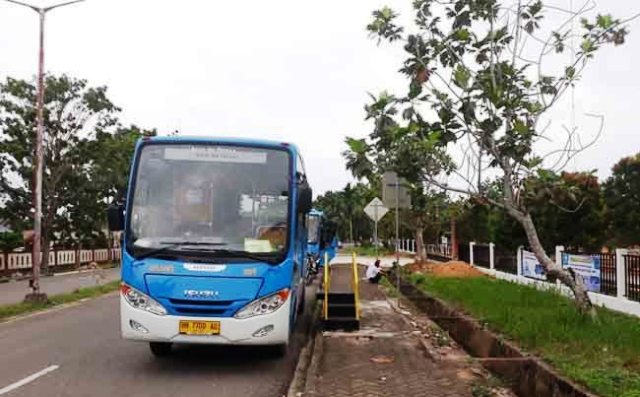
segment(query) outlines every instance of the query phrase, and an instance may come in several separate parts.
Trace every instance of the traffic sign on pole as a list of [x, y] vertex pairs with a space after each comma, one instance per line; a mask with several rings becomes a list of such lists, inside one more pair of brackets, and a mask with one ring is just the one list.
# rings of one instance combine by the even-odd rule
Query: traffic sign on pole
[[374, 222], [374, 241], [376, 256], [377, 259], [378, 255], [378, 245], [379, 247], [377, 228], [378, 230], [378, 221], [388, 212], [388, 208], [384, 206], [383, 202], [379, 198], [375, 197], [370, 203], [365, 206], [364, 211]]
[[364, 212], [375, 222], [379, 221], [388, 211], [388, 209], [379, 198], [376, 197], [367, 204], [364, 209]]

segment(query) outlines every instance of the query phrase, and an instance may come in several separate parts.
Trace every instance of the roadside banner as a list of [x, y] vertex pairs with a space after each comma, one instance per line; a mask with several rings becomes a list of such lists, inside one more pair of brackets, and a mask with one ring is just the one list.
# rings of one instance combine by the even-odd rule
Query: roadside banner
[[522, 250], [522, 256], [521, 260], [522, 266], [522, 275], [526, 277], [543, 280], [546, 280], [546, 276], [544, 267], [540, 263], [534, 254], [534, 253], [524, 250]]
[[601, 279], [600, 264], [600, 256], [580, 255], [575, 255], [562, 252], [562, 265], [565, 269], [569, 268], [573, 269], [577, 276], [582, 277], [584, 283], [589, 291], [596, 292], [600, 292]]

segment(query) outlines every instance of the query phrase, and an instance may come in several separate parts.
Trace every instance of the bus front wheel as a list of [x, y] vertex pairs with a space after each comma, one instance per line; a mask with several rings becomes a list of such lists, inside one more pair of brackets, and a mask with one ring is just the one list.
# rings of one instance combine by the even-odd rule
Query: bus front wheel
[[165, 357], [170, 355], [171, 353], [172, 348], [172, 344], [167, 342], [150, 342], [149, 345], [150, 349], [152, 353], [155, 357]]
[[288, 344], [284, 343], [282, 344], [281, 344], [266, 346], [267, 351], [270, 356], [274, 358], [280, 358], [285, 357], [288, 351]]

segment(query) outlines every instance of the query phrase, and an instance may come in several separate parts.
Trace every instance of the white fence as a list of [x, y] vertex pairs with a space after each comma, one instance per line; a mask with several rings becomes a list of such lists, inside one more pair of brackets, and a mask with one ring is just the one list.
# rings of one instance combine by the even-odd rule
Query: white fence
[[[636, 273], [640, 273], [640, 270], [630, 270], [630, 260], [628, 264], [626, 258], [628, 251], [624, 249], [616, 249], [615, 278], [616, 292], [610, 295], [596, 292], [588, 292], [593, 304], [624, 313], [640, 317], [640, 304], [637, 300], [637, 290], [640, 290], [637, 280], [633, 279], [629, 280], [630, 276]], [[571, 290], [558, 282], [553, 283], [522, 276], [521, 249], [515, 254], [517, 261], [517, 270], [509, 267], [515, 274], [495, 269], [498, 262], [496, 255], [496, 248], [494, 243], [482, 244], [469, 242], [468, 262], [477, 269], [496, 278], [525, 285], [530, 285], [541, 290], [555, 290], [566, 296], [572, 296]], [[425, 247], [428, 255], [433, 255], [446, 258], [451, 258], [451, 246], [444, 244], [427, 244]], [[400, 240], [400, 251], [415, 254], [415, 242], [411, 240]], [[564, 250], [564, 246], [557, 246], [555, 252], [555, 261], [561, 266], [561, 257]], [[630, 297], [626, 294], [635, 291]]]
[[[110, 249], [82, 250], [54, 250], [49, 252], [49, 266], [53, 267], [58, 266], [80, 264], [84, 264], [92, 262], [106, 262], [114, 260], [119, 260], [121, 253], [119, 248], [112, 248]], [[15, 271], [25, 269], [30, 269], [32, 266], [32, 254], [29, 252], [23, 252], [17, 253], [0, 253], [0, 271]]]
[[[503, 272], [478, 266], [474, 266], [479, 270], [496, 278], [520, 284], [533, 286], [540, 290], [554, 290], [566, 296], [573, 296], [572, 291], [567, 287], [558, 283], [551, 283], [522, 276]], [[593, 304], [624, 313], [640, 317], [640, 303], [628, 299], [624, 297], [616, 297], [593, 292], [588, 292], [590, 298]]]
[[[427, 255], [437, 256], [444, 258], [451, 258], [451, 253], [452, 249], [451, 245], [447, 244], [426, 244], [425, 248]], [[399, 251], [405, 253], [416, 254], [416, 244], [415, 240], [409, 239], [403, 239], [399, 241]]]
[[[616, 273], [617, 293], [613, 296], [598, 292], [588, 292], [590, 298], [593, 304], [624, 313], [640, 317], [640, 302], [630, 299], [625, 293], [629, 288], [630, 283], [626, 276], [626, 263], [622, 256], [628, 251], [623, 249], [618, 249], [616, 252], [617, 259], [616, 264]], [[554, 290], [566, 296], [573, 296], [572, 291], [557, 280], [553, 283], [547, 281], [530, 278], [522, 275], [522, 248], [520, 248], [516, 254], [517, 260], [517, 270], [516, 274], [508, 273], [495, 269], [495, 262], [494, 251], [495, 247], [493, 243], [488, 244], [489, 248], [489, 259], [488, 267], [476, 264], [474, 258], [474, 247], [477, 243], [471, 242], [469, 248], [470, 264], [479, 270], [496, 278], [520, 284], [533, 286], [540, 290]], [[558, 265], [562, 267], [562, 254], [564, 251], [564, 246], [556, 246], [555, 253], [555, 260]]]

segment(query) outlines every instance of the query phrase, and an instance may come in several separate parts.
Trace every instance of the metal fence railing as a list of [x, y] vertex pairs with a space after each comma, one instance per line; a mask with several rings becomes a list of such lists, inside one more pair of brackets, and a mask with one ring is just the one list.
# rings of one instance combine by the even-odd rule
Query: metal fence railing
[[490, 246], [487, 244], [478, 244], [473, 246], [473, 254], [474, 264], [486, 268], [490, 268]]
[[596, 254], [600, 259], [601, 293], [612, 296], [616, 296], [617, 292], [617, 285], [616, 262], [616, 255], [613, 253], [602, 253]]
[[490, 248], [488, 244], [478, 244], [473, 246], [473, 262], [475, 265], [488, 268], [491, 267], [491, 259]]
[[511, 274], [518, 274], [518, 260], [516, 255], [511, 254], [504, 252], [498, 252], [497, 250], [495, 260], [495, 268], [496, 270]]
[[427, 256], [437, 259], [443, 260], [447, 260], [451, 259], [451, 245], [447, 244], [426, 244], [426, 250]]
[[623, 255], [624, 261], [626, 280], [625, 290], [627, 298], [636, 301], [640, 301], [640, 256], [636, 255]]
[[459, 260], [465, 262], [469, 263], [470, 261], [470, 247], [468, 243], [460, 243], [458, 247], [458, 256]]
[[[613, 253], [602, 253], [590, 254], [582, 252], [565, 252], [572, 255], [584, 255], [599, 258], [600, 270], [600, 289], [594, 292], [614, 297], [640, 302], [640, 256], [637, 252], [624, 249], [620, 249]], [[500, 248], [493, 244], [473, 243], [459, 243], [458, 248], [458, 256], [459, 260], [484, 268], [514, 275], [523, 275], [522, 270], [518, 269], [519, 263], [518, 254]], [[448, 244], [426, 244], [425, 249], [428, 257], [442, 261], [449, 261], [452, 257], [452, 246]], [[415, 240], [400, 240], [400, 250], [404, 252], [415, 253], [416, 247]], [[23, 263], [30, 262], [30, 254], [20, 254], [13, 259], [17, 266], [29, 266]], [[0, 258], [0, 270], [6, 267], [6, 258]], [[560, 245], [556, 250], [556, 256], [565, 251]], [[81, 258], [87, 258], [90, 254], [80, 252]], [[526, 276], [544, 280], [544, 274], [540, 277]], [[68, 255], [75, 255], [71, 251]], [[72, 261], [69, 257], [66, 261]], [[560, 261], [559, 256], [556, 261]]]

